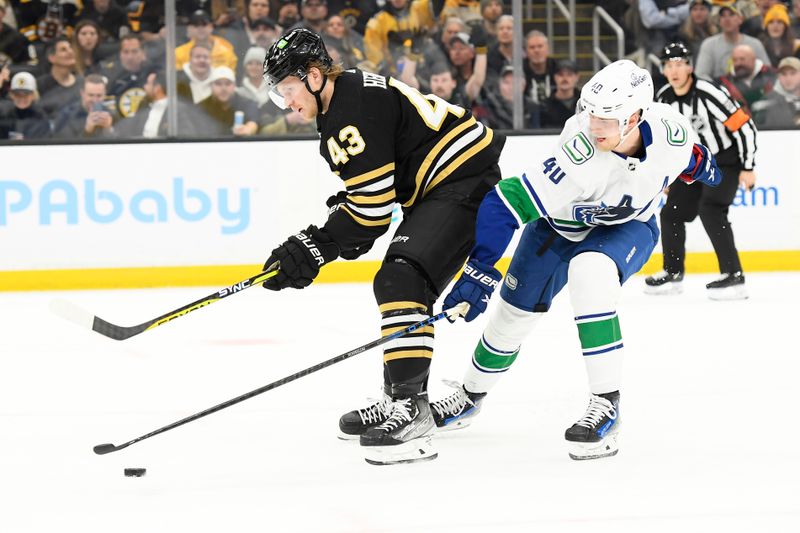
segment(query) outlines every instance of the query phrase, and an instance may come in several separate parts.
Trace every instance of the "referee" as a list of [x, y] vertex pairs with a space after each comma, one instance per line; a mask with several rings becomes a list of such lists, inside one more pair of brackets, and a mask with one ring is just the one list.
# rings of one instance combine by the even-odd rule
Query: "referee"
[[660, 212], [662, 245], [664, 262], [663, 271], [645, 279], [647, 294], [672, 294], [681, 292], [684, 272], [686, 224], [699, 216], [717, 256], [722, 277], [706, 285], [709, 298], [717, 300], [740, 299], [747, 298], [741, 265], [728, 215], [728, 211], [740, 184], [751, 190], [755, 183], [754, 172], [757, 130], [749, 115], [735, 103], [725, 89], [712, 82], [694, 76], [690, 49], [680, 41], [666, 45], [661, 57], [664, 74], [669, 82], [656, 94], [656, 100], [670, 105], [691, 119], [695, 142], [703, 143], [713, 153], [723, 176], [721, 184], [717, 187], [702, 187], [677, 180], [670, 185], [666, 204]]

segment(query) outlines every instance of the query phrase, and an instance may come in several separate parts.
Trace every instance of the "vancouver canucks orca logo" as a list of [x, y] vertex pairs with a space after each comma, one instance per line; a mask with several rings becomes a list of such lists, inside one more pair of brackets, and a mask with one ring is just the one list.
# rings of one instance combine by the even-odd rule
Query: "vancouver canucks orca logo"
[[573, 208], [574, 220], [590, 225], [602, 225], [612, 223], [618, 221], [626, 220], [640, 210], [631, 205], [632, 199], [631, 195], [624, 195], [617, 206], [607, 206], [604, 202], [599, 205], [590, 205], [576, 206]]

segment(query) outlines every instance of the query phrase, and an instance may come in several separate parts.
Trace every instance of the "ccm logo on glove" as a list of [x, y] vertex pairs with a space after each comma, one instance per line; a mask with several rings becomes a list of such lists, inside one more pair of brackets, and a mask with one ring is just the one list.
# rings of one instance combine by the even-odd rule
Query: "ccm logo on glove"
[[481, 271], [474, 268], [469, 264], [467, 264], [464, 269], [464, 273], [471, 278], [493, 289], [498, 286], [499, 281]]

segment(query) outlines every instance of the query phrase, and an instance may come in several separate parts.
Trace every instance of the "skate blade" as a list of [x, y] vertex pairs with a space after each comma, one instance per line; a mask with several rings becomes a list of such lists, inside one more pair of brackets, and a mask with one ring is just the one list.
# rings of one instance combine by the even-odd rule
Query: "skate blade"
[[720, 289], [707, 289], [709, 299], [717, 301], [724, 301], [749, 299], [749, 296], [743, 284], [738, 286], [728, 287]]
[[428, 435], [401, 444], [389, 446], [367, 446], [363, 447], [366, 462], [372, 465], [386, 465], [407, 464], [428, 461], [438, 458], [438, 454], [433, 447], [432, 442], [432, 437]]
[[437, 433], [463, 429], [471, 425], [473, 416], [468, 418], [458, 419], [452, 421], [441, 427], [437, 426], [436, 431]]
[[683, 287], [682, 282], [669, 282], [663, 285], [655, 286], [645, 285], [644, 293], [650, 295], [675, 295], [683, 293]]
[[360, 436], [361, 435], [355, 435], [347, 434], [343, 432], [342, 433], [341, 429], [337, 435], [338, 439], [342, 440], [343, 441], [355, 441], [359, 440]]
[[568, 453], [570, 458], [574, 460], [590, 460], [613, 456], [618, 453], [617, 434], [613, 434], [596, 443], [580, 443], [568, 441], [570, 449]]

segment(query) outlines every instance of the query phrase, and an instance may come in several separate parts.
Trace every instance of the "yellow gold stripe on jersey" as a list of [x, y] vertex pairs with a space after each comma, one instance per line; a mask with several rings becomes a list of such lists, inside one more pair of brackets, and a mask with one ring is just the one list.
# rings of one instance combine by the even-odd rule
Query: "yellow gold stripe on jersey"
[[369, 182], [377, 178], [381, 178], [395, 170], [395, 163], [391, 162], [383, 166], [348, 179], [344, 181], [345, 187], [349, 190], [355, 187], [355, 186]]
[[479, 124], [482, 129], [485, 133], [479, 141], [471, 145], [468, 149], [458, 156], [433, 178], [427, 184], [423, 193], [423, 197], [465, 162], [492, 143], [493, 135], [493, 131]]
[[[427, 311], [427, 305], [418, 302], [408, 301], [397, 301], [395, 302], [390, 302], [379, 305], [379, 311], [382, 313], [404, 309], [413, 309]], [[418, 320], [422, 320], [425, 318], [421, 318]]]
[[[422, 191], [426, 192], [442, 181], [447, 176], [442, 176], [432, 187], [430, 182], [437, 170], [460, 152], [468, 150], [471, 146], [480, 142], [481, 134], [488, 130], [472, 116], [458, 125], [441, 138], [428, 154], [416, 173], [415, 184], [415, 190], [410, 199], [402, 204], [407, 207], [413, 205]], [[452, 172], [480, 150], [474, 150], [468, 158], [458, 159], [458, 164], [453, 167], [447, 175]]]
[[431, 359], [433, 355], [433, 349], [428, 350], [402, 350], [394, 351], [384, 350], [384, 362], [387, 362], [399, 359], [414, 358], [426, 358]]

